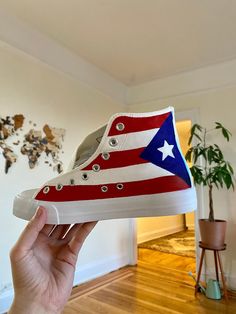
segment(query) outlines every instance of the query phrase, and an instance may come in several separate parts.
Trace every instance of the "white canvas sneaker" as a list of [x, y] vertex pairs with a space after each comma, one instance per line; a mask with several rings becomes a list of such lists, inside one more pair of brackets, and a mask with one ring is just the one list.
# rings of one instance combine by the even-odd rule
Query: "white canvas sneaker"
[[144, 113], [119, 113], [112, 116], [106, 126], [89, 135], [79, 147], [76, 152], [71, 163], [69, 171], [51, 180], [39, 189], [25, 191], [15, 197], [13, 209], [14, 215], [27, 220], [31, 219], [40, 204], [47, 209], [48, 218], [47, 223], [54, 224], [70, 224], [89, 221], [134, 217], [175, 215], [195, 210], [197, 206], [195, 189], [192, 181], [190, 172], [180, 148], [174, 120], [174, 109], [170, 107], [160, 111]]

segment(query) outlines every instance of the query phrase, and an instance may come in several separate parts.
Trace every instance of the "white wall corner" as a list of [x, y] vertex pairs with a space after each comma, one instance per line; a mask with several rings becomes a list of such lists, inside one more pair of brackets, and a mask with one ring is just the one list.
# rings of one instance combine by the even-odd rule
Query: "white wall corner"
[[41, 61], [46, 64], [92, 87], [109, 96], [113, 99], [124, 105], [126, 101], [126, 85], [115, 79], [95, 66], [86, 61], [74, 53], [51, 38], [48, 37], [41, 33], [37, 30], [32, 28], [26, 23], [9, 14], [1, 8], [0, 11], [0, 41], [6, 43], [10, 46], [15, 48], [16, 51], [25, 53], [29, 56]]
[[187, 72], [183, 72], [172, 76], [133, 86], [127, 86], [100, 69], [86, 61], [70, 50], [63, 46], [53, 39], [48, 37], [37, 30], [32, 28], [28, 24], [9, 14], [1, 8], [0, 11], [0, 41], [7, 44], [11, 47], [14, 47], [16, 51], [25, 53], [29, 56], [41, 61], [49, 66], [70, 76], [96, 89], [115, 100], [124, 105], [129, 105], [156, 100], [175, 97], [193, 93], [205, 92], [209, 90], [236, 85], [236, 59], [201, 68]]
[[138, 241], [137, 240], [137, 219], [135, 218], [130, 218], [129, 221], [129, 244], [128, 248], [129, 256], [129, 265], [137, 265], [138, 257], [138, 250], [137, 245]]
[[236, 85], [236, 59], [212, 65], [211, 65], [194, 70], [180, 73], [175, 75], [141, 84], [129, 87], [127, 91], [126, 102], [129, 106], [130, 105], [152, 101], [168, 99], [190, 94], [200, 93]]

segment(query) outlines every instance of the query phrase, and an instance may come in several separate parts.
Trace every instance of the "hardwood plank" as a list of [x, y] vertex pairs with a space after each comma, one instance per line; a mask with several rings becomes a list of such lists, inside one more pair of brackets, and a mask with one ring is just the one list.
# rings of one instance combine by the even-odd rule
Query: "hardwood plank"
[[[140, 285], [136, 286], [136, 290], [134, 290], [132, 286], [128, 286], [126, 283], [120, 282], [119, 286], [112, 284], [109, 289], [118, 294], [123, 295], [131, 301], [135, 298], [137, 300], [144, 304], [148, 304], [156, 308], [156, 310], [162, 308], [162, 312], [165, 313], [167, 309], [170, 311], [177, 313], [183, 313], [183, 308], [186, 314], [192, 314], [197, 307], [199, 313], [205, 313], [205, 310], [200, 307], [198, 307], [187, 300], [183, 298], [173, 298], [173, 296], [170, 292], [166, 294], [160, 294], [158, 289], [154, 294], [150, 289], [146, 289], [144, 285]], [[212, 311], [208, 311], [209, 314], [216, 313], [213, 309]], [[193, 301], [193, 296], [192, 299]]]
[[68, 313], [74, 314], [75, 313], [89, 314], [93, 313], [102, 314], [108, 314], [112, 313], [119, 314], [125, 314], [129, 313], [128, 311], [119, 309], [114, 306], [115, 305], [110, 305], [94, 299], [89, 296], [85, 296], [81, 298], [80, 297], [79, 303], [77, 299], [75, 299], [69, 303], [65, 309], [63, 313], [63, 314]]
[[199, 293], [196, 299], [194, 296], [194, 281], [186, 274], [189, 271], [195, 272], [195, 260], [192, 258], [187, 258], [157, 251], [147, 252], [152, 250], [142, 249], [141, 253], [139, 252], [140, 259], [137, 267], [127, 267], [111, 273], [102, 277], [79, 286], [74, 289], [70, 300], [64, 310], [63, 314], [73, 314], [77, 313], [84, 314], [125, 314], [129, 313], [138, 314], [150, 314], [154, 313], [163, 314], [180, 314], [184, 313], [195, 314], [211, 314], [219, 313], [236, 314], [236, 300], [231, 297], [227, 304], [224, 299], [218, 301], [208, 299]]
[[188, 280], [193, 280], [188, 274], [188, 272], [179, 270], [173, 269], [166, 267], [158, 265], [158, 266], [151, 264], [145, 263], [147, 262], [141, 262], [141, 260], [138, 264], [138, 268], [135, 270], [139, 271], [146, 270], [153, 273], [154, 274], [158, 274], [165, 273], [171, 275], [172, 273], [176, 275], [177, 276], [181, 277], [185, 277], [187, 281]]
[[132, 267], [128, 266], [124, 267], [124, 268], [114, 271], [103, 276], [90, 281], [75, 287], [73, 289], [69, 300], [72, 300], [81, 296], [89, 294], [91, 290], [93, 291], [107, 285], [116, 280], [119, 280], [125, 277], [129, 276], [133, 274], [132, 269]]
[[[166, 308], [170, 309], [179, 313], [182, 313], [184, 307], [184, 313], [193, 313], [197, 310], [198, 313], [205, 313], [207, 310], [207, 313], [215, 313], [216, 311], [222, 313], [228, 308], [228, 313], [230, 313], [230, 306], [226, 306], [226, 302], [220, 302], [207, 299], [204, 296], [204, 309], [199, 301], [199, 299], [194, 297], [194, 289], [189, 289], [187, 296], [181, 291], [184, 289], [179, 289], [177, 294], [171, 285], [166, 289], [162, 289], [162, 282], [159, 282], [159, 288], [151, 288], [147, 286], [147, 283], [141, 284], [140, 283], [135, 285], [135, 290], [132, 284], [128, 283], [124, 281], [118, 283], [114, 283], [109, 286], [109, 289], [118, 293], [123, 294], [127, 297], [133, 298], [137, 298], [143, 301], [147, 301], [152, 304], [156, 304], [161, 305], [166, 309]], [[236, 310], [234, 306], [234, 310], [232, 313]]]
[[97, 300], [102, 300], [108, 304], [113, 305], [115, 305], [118, 309], [122, 309], [127, 311], [130, 313], [141, 313], [139, 314], [148, 313], [165, 313], [178, 314], [178, 312], [177, 311], [173, 311], [169, 309], [168, 308], [166, 312], [163, 311], [165, 310], [162, 305], [157, 304], [153, 304], [148, 301], [143, 301], [136, 297], [134, 298], [130, 297], [130, 296], [123, 293], [118, 293], [106, 288], [107, 289], [102, 289], [91, 295], [91, 297], [96, 299]]
[[148, 249], [139, 248], [138, 251], [138, 258], [139, 262], [141, 261], [146, 262], [150, 264], [154, 264], [159, 266], [163, 266], [167, 268], [179, 270], [184, 271], [190, 271], [193, 273], [197, 272], [196, 271], [196, 265], [195, 258], [189, 257], [184, 257], [172, 254], [157, 251]]
[[143, 278], [139, 276], [134, 276], [136, 277], [128, 278], [126, 282], [131, 284], [135, 287], [140, 286], [140, 287], [145, 286], [141, 289], [148, 289], [154, 292], [158, 291], [158, 293], [167, 294], [167, 295], [171, 293], [172, 297], [175, 298], [184, 297], [187, 301], [192, 300], [193, 296], [193, 288], [189, 286], [186, 286], [180, 283], [174, 283], [174, 281], [171, 285], [169, 284], [163, 283], [158, 280], [155, 279], [149, 280], [144, 276]]

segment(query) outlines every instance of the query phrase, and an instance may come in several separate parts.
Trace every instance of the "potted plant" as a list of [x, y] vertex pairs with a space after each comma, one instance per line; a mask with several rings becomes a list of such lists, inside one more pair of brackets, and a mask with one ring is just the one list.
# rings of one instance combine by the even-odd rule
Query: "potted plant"
[[[203, 243], [211, 248], [219, 248], [223, 246], [225, 242], [226, 221], [215, 219], [213, 205], [213, 187], [216, 187], [217, 189], [226, 187], [227, 189], [234, 188], [233, 168], [229, 162], [225, 160], [223, 153], [218, 145], [210, 142], [209, 134], [219, 131], [228, 142], [231, 135], [230, 131], [225, 128], [221, 123], [215, 121], [215, 125], [213, 129], [208, 129], [203, 127], [198, 124], [194, 124], [192, 127], [188, 144], [190, 145], [195, 138], [194, 144], [195, 145], [189, 148], [185, 156], [187, 161], [192, 162], [192, 166], [190, 168], [194, 181], [195, 185], [202, 185], [208, 188], [209, 202], [209, 215], [208, 219], [200, 219], [199, 224], [202, 244]], [[203, 163], [200, 163], [202, 157]]]

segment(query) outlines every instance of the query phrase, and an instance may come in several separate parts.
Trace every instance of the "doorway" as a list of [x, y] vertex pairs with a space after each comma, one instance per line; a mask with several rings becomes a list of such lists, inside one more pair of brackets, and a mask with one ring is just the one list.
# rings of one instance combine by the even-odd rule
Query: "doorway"
[[[189, 213], [172, 216], [145, 218], [137, 218], [137, 244], [138, 262], [146, 262], [159, 265], [160, 266], [166, 266], [169, 268], [185, 270], [185, 267], [187, 271], [195, 272], [196, 266], [196, 258], [195, 251], [196, 253], [195, 240], [195, 215], [193, 211]], [[184, 156], [189, 147], [188, 142], [192, 123], [190, 119], [186, 120], [177, 121], [176, 126], [179, 137], [181, 148]]]
[[[129, 228], [130, 232], [129, 241], [129, 265], [137, 265], [138, 261], [138, 247], [137, 243], [138, 238], [137, 233], [137, 218], [129, 218]], [[204, 205], [203, 188], [198, 186], [197, 190], [197, 209], [194, 213], [194, 218], [195, 240], [195, 244], [197, 244], [200, 239], [198, 224], [198, 219], [204, 215]], [[190, 120], [192, 125], [199, 122], [199, 111], [196, 107], [195, 109], [186, 110], [181, 112], [175, 112], [175, 119], [177, 122], [181, 121]], [[195, 273], [199, 263], [200, 250], [198, 245], [196, 245], [196, 255], [195, 261], [196, 267], [194, 271]], [[175, 255], [176, 257], [179, 255]], [[169, 253], [164, 253], [167, 254]]]

